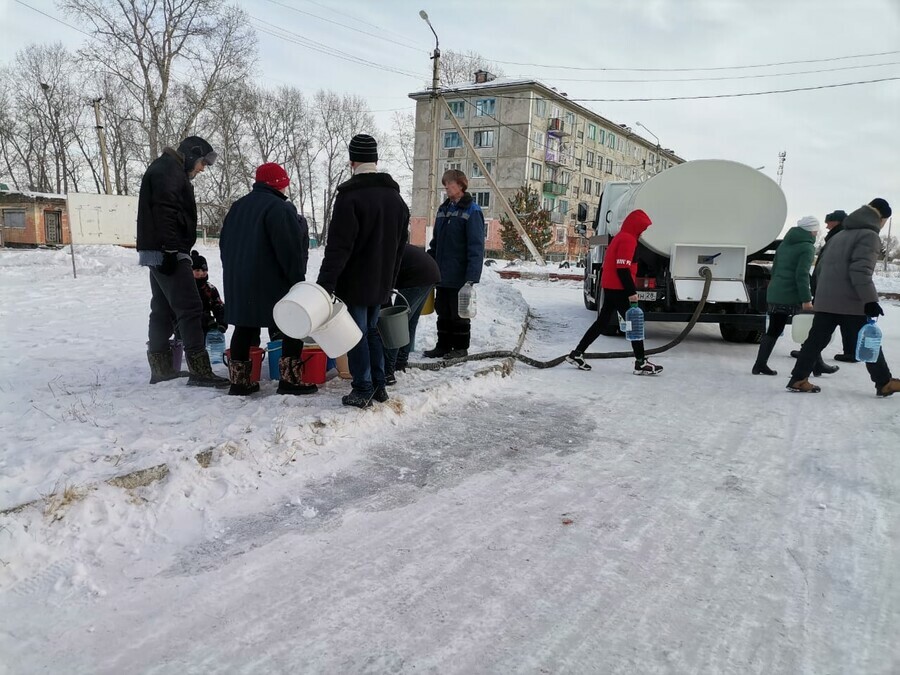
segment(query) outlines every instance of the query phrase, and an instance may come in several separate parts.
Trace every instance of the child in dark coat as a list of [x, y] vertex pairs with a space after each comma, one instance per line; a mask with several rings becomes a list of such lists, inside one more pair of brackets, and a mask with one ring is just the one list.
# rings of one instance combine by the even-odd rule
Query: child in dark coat
[[205, 334], [211, 330], [216, 329], [223, 333], [227, 330], [227, 324], [225, 320], [225, 306], [217, 289], [208, 280], [208, 261], [195, 250], [191, 250], [191, 254], [193, 274], [196, 282], [198, 291], [203, 305], [203, 314], [201, 319]]

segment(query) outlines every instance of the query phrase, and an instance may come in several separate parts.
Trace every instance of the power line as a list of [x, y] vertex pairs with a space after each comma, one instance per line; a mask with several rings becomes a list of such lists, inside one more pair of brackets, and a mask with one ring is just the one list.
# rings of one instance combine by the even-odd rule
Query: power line
[[565, 70], [588, 71], [652, 72], [680, 72], [734, 70], [814, 63], [820, 63], [862, 58], [900, 54], [900, 50], [833, 57], [817, 59], [810, 59], [735, 66], [679, 68], [634, 68], [612, 67], [586, 67], [562, 65], [553, 65], [538, 63], [504, 61], [495, 59], [490, 60], [503, 65], [512, 65]]
[[357, 22], [374, 28], [384, 33], [390, 33], [400, 38], [406, 38], [407, 36], [392, 30], [384, 28], [375, 24], [363, 20], [349, 13], [340, 11], [322, 3], [311, 0], [303, 0], [306, 2], [318, 6], [331, 12], [351, 19]]
[[408, 44], [397, 41], [379, 34], [373, 33], [356, 28], [343, 23], [320, 16], [285, 4], [276, 0], [268, 0], [270, 3], [313, 18], [335, 25], [345, 28], [349, 30], [381, 40], [421, 53], [427, 53], [426, 50], [411, 46]]
[[81, 29], [58, 18], [32, 6], [22, 0], [14, 0], [19, 4], [48, 18], [58, 23], [83, 34], [92, 39], [94, 36]]
[[900, 61], [895, 61], [884, 63], [848, 66], [833, 68], [777, 73], [768, 73], [732, 76], [720, 76], [685, 78], [632, 79], [599, 79], [565, 78], [552, 77], [553, 81], [597, 83], [652, 83], [675, 82], [719, 81], [730, 80], [755, 79], [774, 77], [780, 77], [854, 70], [899, 65]]

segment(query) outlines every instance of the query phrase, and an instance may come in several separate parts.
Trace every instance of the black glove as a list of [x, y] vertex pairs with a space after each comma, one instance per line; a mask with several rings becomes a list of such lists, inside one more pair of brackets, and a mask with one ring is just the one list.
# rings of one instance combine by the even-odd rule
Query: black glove
[[227, 330], [227, 325], [223, 324], [219, 324], [217, 327], [219, 331], [225, 334]]
[[157, 269], [161, 274], [168, 275], [174, 274], [177, 269], [178, 263], [178, 254], [174, 251], [166, 251], [163, 255], [163, 260]]
[[866, 316], [872, 318], [879, 316], [883, 316], [884, 313], [878, 302], [867, 302], [864, 307], [864, 311]]

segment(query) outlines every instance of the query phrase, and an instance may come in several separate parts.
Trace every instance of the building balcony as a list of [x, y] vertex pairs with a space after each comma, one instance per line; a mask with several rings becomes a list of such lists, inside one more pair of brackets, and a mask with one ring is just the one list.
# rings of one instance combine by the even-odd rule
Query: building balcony
[[568, 186], [564, 184], [553, 181], [545, 181], [543, 184], [543, 192], [546, 194], [550, 194], [556, 196], [565, 195], [567, 191]]
[[554, 136], [567, 136], [571, 135], [571, 131], [568, 128], [563, 119], [558, 117], [548, 119], [548, 128], [547, 133]]
[[556, 224], [563, 224], [565, 221], [566, 214], [558, 209], [550, 210], [550, 217], [551, 223]]
[[552, 148], [548, 148], [545, 153], [545, 162], [550, 165], [555, 166], [571, 167], [574, 163], [574, 158], [572, 154], [567, 152], [563, 152]]

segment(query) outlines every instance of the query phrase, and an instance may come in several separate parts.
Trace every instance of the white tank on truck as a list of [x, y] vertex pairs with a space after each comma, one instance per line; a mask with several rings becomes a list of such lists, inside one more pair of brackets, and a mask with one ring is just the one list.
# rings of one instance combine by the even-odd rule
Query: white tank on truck
[[704, 280], [700, 270], [708, 267], [713, 277], [701, 322], [719, 323], [723, 337], [730, 341], [756, 341], [765, 327], [765, 292], [769, 275], [767, 250], [775, 243], [785, 223], [787, 208], [785, 196], [778, 184], [757, 170], [737, 162], [713, 159], [689, 161], [675, 166], [641, 183], [609, 183], [605, 188], [594, 224], [591, 247], [585, 267], [585, 304], [591, 309], [596, 309], [600, 294], [599, 281], [606, 246], [631, 211], [642, 208], [654, 223], [641, 237], [638, 250], [638, 291], [648, 321], [687, 321], [702, 296]]

